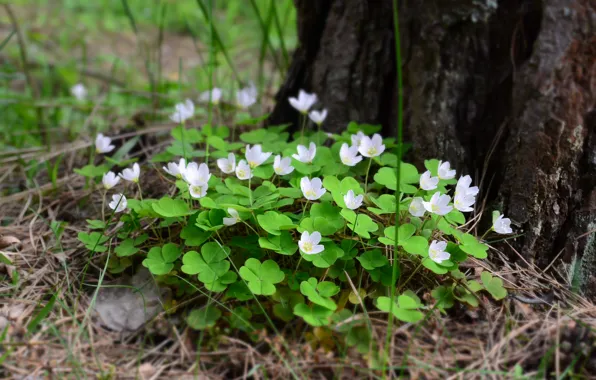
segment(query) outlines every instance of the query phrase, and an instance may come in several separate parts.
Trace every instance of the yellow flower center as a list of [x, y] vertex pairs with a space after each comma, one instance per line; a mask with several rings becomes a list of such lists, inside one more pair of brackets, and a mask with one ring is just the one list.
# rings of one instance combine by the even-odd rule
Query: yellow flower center
[[376, 155], [377, 151], [378, 150], [374, 147], [370, 147], [367, 152], [368, 152], [369, 155], [372, 156]]
[[305, 195], [309, 197], [316, 197], [316, 194], [314, 190], [309, 190], [305, 192]]
[[435, 259], [437, 257], [438, 253], [436, 250], [432, 249], [430, 249], [429, 256], [433, 259]]
[[431, 207], [433, 211], [433, 212], [437, 212], [441, 210], [440, 209], [438, 205], [434, 204], [432, 204]]
[[192, 191], [196, 193], [201, 194], [202, 190], [202, 187], [200, 186], [193, 186], [192, 189]]
[[246, 177], [246, 173], [245, 171], [241, 169], [242, 170], [238, 170], [238, 176], [241, 177]]
[[303, 243], [303, 251], [307, 252], [311, 252], [313, 248], [312, 243], [308, 242], [304, 242], [306, 243]]
[[254, 168], [258, 166], [258, 164], [257, 163], [253, 161], [249, 161], [248, 163], [251, 168]]

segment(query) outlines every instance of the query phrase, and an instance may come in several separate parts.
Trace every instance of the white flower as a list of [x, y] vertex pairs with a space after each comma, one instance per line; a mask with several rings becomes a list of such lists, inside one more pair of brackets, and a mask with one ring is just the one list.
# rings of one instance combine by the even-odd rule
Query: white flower
[[107, 137], [100, 133], [96, 136], [95, 142], [96, 152], [100, 154], [103, 153], [107, 153], [112, 151], [115, 147], [114, 145], [111, 145], [112, 139], [108, 137]]
[[498, 215], [493, 224], [493, 227], [494, 231], [500, 234], [509, 234], [513, 233], [513, 232], [510, 226], [511, 222], [512, 221], [508, 218], [504, 218], [504, 215]]
[[188, 184], [189, 190], [190, 195], [194, 198], [201, 198], [207, 195], [208, 183], [204, 183], [200, 182], [201, 183], [194, 184], [190, 183]]
[[256, 103], [257, 99], [257, 89], [252, 82], [248, 87], [239, 90], [236, 94], [236, 102], [238, 107], [242, 109], [249, 109], [252, 105]]
[[314, 110], [309, 113], [309, 117], [315, 124], [320, 125], [323, 123], [326, 118], [328, 113], [327, 109], [323, 109], [322, 111], [318, 111]]
[[450, 169], [450, 164], [449, 162], [445, 162], [439, 161], [438, 171], [438, 175], [439, 179], [446, 180], [454, 178], [456, 174], [456, 171]]
[[364, 158], [358, 154], [358, 146], [356, 145], [349, 147], [347, 143], [343, 143], [340, 150], [340, 158], [343, 164], [349, 166], [354, 166], [360, 162]]
[[186, 120], [192, 117], [194, 113], [194, 104], [190, 99], [186, 99], [184, 103], [179, 103], [175, 105], [175, 111], [170, 117], [171, 120], [177, 123], [182, 123]]
[[349, 190], [343, 199], [345, 204], [348, 209], [354, 210], [358, 208], [362, 205], [363, 200], [363, 196], [362, 194], [357, 196], [356, 197], [353, 190]]
[[411, 202], [408, 210], [410, 214], [417, 217], [421, 217], [425, 214], [425, 210], [423, 198], [419, 197], [414, 197]]
[[127, 206], [127, 201], [126, 197], [122, 194], [115, 194], [113, 195], [112, 196], [112, 200], [108, 205], [109, 207], [117, 213], [126, 210]]
[[424, 208], [428, 211], [435, 214], [440, 215], [444, 215], [450, 212], [454, 208], [449, 203], [451, 199], [447, 194], [441, 195], [440, 192], [435, 192], [431, 198], [429, 202], [422, 201]]
[[183, 176], [183, 174], [186, 169], [186, 160], [183, 158], [181, 158], [178, 164], [174, 162], [167, 163], [167, 167], [163, 167], [163, 170], [169, 174], [177, 178], [177, 179], [181, 179]]
[[240, 160], [240, 161], [236, 167], [236, 170], [235, 170], [237, 178], [241, 180], [247, 180], [253, 177], [253, 176], [252, 170], [249, 164], [244, 160]]
[[138, 164], [139, 163], [134, 163], [132, 169], [128, 168], [124, 169], [119, 175], [123, 179], [128, 181], [137, 183], [139, 181], [140, 173], [140, 168]]
[[475, 201], [476, 201], [475, 196], [471, 196], [456, 192], [455, 196], [454, 197], [454, 207], [458, 210], [464, 212], [470, 212], [474, 210], [472, 206], [474, 205]]
[[352, 145], [355, 146], [360, 147], [362, 140], [362, 139], [367, 136], [361, 131], [359, 131], [355, 134], [351, 135], [351, 137]]
[[430, 245], [428, 253], [431, 260], [439, 264], [446, 260], [450, 259], [450, 254], [444, 250], [447, 248], [447, 242], [441, 241], [433, 240]]
[[217, 160], [217, 164], [220, 169], [223, 173], [228, 174], [234, 173], [234, 172], [236, 168], [236, 161], [235, 156], [233, 153], [229, 153], [228, 158], [221, 158]]
[[420, 178], [420, 187], [424, 190], [432, 190], [436, 189], [439, 181], [439, 177], [431, 177], [431, 172], [427, 170], [427, 171], [422, 174]]
[[316, 145], [312, 142], [310, 142], [308, 150], [305, 146], [301, 145], [297, 145], [297, 150], [298, 154], [293, 154], [292, 157], [297, 160], [304, 163], [312, 163], [315, 157], [316, 153]]
[[214, 88], [211, 90], [205, 91], [200, 94], [198, 100], [203, 103], [208, 103], [210, 102], [216, 105], [220, 102], [222, 95], [222, 90], [218, 88]]
[[228, 208], [227, 210], [231, 217], [224, 217], [223, 220], [224, 225], [229, 226], [231, 226], [241, 221], [241, 219], [237, 210], [233, 208]]
[[275, 173], [278, 175], [285, 175], [289, 174], [294, 171], [294, 167], [292, 166], [291, 165], [291, 159], [288, 157], [282, 158], [281, 155], [277, 155], [274, 160], [274, 165], [273, 165]]
[[81, 101], [85, 99], [87, 95], [87, 90], [83, 84], [79, 83], [78, 83], [71, 88], [71, 93], [77, 100]]
[[467, 176], [460, 177], [457, 183], [454, 198], [454, 207], [460, 211], [465, 212], [469, 212], [475, 210], [470, 206], [473, 206], [476, 200], [475, 198], [479, 191], [477, 186], [470, 187], [472, 180], [470, 176], [466, 175]]
[[317, 200], [328, 191], [323, 187], [321, 179], [316, 177], [311, 180], [307, 177], [303, 177], [300, 182], [300, 186], [302, 191], [305, 198], [309, 200]]
[[321, 240], [321, 236], [320, 232], [314, 231], [311, 235], [308, 231], [304, 231], [301, 236], [301, 238], [298, 244], [301, 251], [305, 254], [317, 254], [323, 252], [325, 246], [319, 244]]
[[383, 153], [385, 149], [385, 145], [383, 144], [382, 137], [378, 134], [374, 134], [372, 138], [370, 138], [367, 136], [362, 137], [359, 147], [359, 151], [363, 156], [373, 158], [371, 157], [376, 157]]
[[246, 146], [245, 158], [251, 168], [255, 169], [254, 168], [260, 165], [270, 157], [272, 153], [270, 152], [262, 152], [262, 146], [259, 144], [257, 144], [252, 147], [249, 145]]
[[[204, 163], [198, 164], [194, 162], [190, 162], [187, 166], [185, 170], [182, 174], [183, 179], [190, 185], [197, 186], [203, 186], [205, 187], [204, 191], [202, 188], [200, 192], [206, 192], [206, 186], [211, 176], [208, 166]], [[198, 193], [200, 191], [195, 191]]]
[[317, 95], [313, 93], [314, 94], [309, 94], [302, 90], [300, 90], [297, 98], [291, 97], [288, 99], [293, 108], [304, 114], [306, 114], [311, 107], [317, 102]]
[[110, 171], [104, 175], [102, 179], [102, 182], [105, 189], [108, 190], [112, 188], [118, 184], [120, 180], [120, 176], [119, 178], [114, 172]]
[[470, 187], [472, 180], [470, 176], [466, 175], [467, 176], [460, 177], [457, 183], [456, 188], [455, 194], [461, 194], [467, 196], [475, 196], [479, 193], [479, 188], [476, 186]]

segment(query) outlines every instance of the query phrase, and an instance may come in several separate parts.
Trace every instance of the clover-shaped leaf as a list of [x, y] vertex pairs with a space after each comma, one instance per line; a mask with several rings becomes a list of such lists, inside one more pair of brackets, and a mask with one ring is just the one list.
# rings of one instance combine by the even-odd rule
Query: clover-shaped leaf
[[99, 232], [90, 232], [92, 233], [78, 232], [78, 238], [85, 246], [89, 250], [96, 252], [106, 252], [108, 248], [103, 245], [110, 237], [106, 236]]
[[215, 231], [223, 228], [223, 220], [227, 215], [225, 211], [220, 209], [212, 209], [208, 211], [202, 211], [198, 216], [195, 225], [205, 231]]
[[323, 180], [323, 184], [326, 189], [331, 193], [334, 200], [336, 204], [342, 208], [345, 208], [346, 206], [343, 198], [348, 192], [350, 190], [354, 191], [355, 195], [359, 195], [364, 193], [362, 188], [357, 180], [351, 177], [346, 177], [340, 181], [334, 176], [326, 176]]
[[[420, 176], [415, 166], [402, 162], [400, 166], [400, 192], [408, 194], [414, 194], [418, 190], [417, 187], [413, 185], [419, 182]], [[391, 190], [396, 190], [397, 178], [395, 168], [383, 167], [374, 176], [374, 181], [380, 184]]]
[[348, 227], [359, 235], [365, 238], [370, 239], [370, 232], [378, 231], [378, 226], [368, 215], [364, 214], [356, 214], [353, 210], [347, 209], [342, 209], [341, 214], [348, 222]]
[[395, 195], [384, 194], [376, 198], [371, 198], [371, 201], [378, 207], [368, 207], [368, 211], [369, 210], [377, 215], [390, 214], [394, 214], [396, 211], [396, 199]]
[[422, 306], [418, 297], [412, 291], [407, 291], [397, 297], [397, 301], [391, 308], [391, 298], [383, 296], [376, 299], [377, 306], [381, 311], [390, 312], [398, 319], [405, 322], [416, 322], [422, 320], [424, 316], [418, 309]]
[[298, 249], [298, 245], [294, 240], [291, 234], [287, 231], [282, 231], [280, 235], [268, 235], [268, 237], [259, 237], [258, 241], [260, 246], [265, 249], [269, 249], [281, 254], [286, 255], [293, 255]]
[[327, 243], [323, 243], [324, 247], [324, 251], [319, 254], [314, 255], [302, 254], [302, 258], [306, 261], [312, 262], [313, 265], [318, 268], [327, 268], [331, 266], [335, 263], [338, 258], [342, 257], [344, 253], [342, 249], [333, 243], [328, 241]]
[[386, 256], [382, 252], [380, 249], [375, 249], [366, 252], [357, 258], [364, 269], [371, 271], [377, 268], [382, 267], [388, 264], [388, 260]]
[[276, 289], [274, 284], [281, 282], [285, 278], [285, 274], [280, 269], [277, 263], [272, 260], [267, 260], [262, 263], [258, 260], [250, 257], [239, 270], [240, 275], [248, 284], [249, 289], [256, 295], [270, 295], [274, 294]]
[[257, 216], [258, 223], [264, 230], [273, 235], [281, 235], [281, 230], [286, 230], [294, 228], [295, 226], [292, 221], [289, 217], [285, 215], [275, 211], [268, 211], [263, 214]]
[[220, 310], [213, 306], [208, 306], [201, 309], [196, 309], [191, 311], [186, 319], [189, 326], [194, 329], [201, 330], [213, 327], [222, 314]]
[[294, 314], [303, 318], [305, 322], [312, 326], [318, 327], [319, 326], [325, 326], [331, 323], [330, 318], [333, 314], [333, 310], [317, 305], [312, 305], [308, 306], [304, 303], [300, 303], [294, 306]]
[[312, 302], [318, 305], [331, 310], [337, 310], [337, 305], [330, 297], [338, 293], [341, 290], [338, 286], [331, 282], [325, 281], [317, 284], [316, 278], [312, 277], [306, 281], [302, 281], [300, 285], [300, 292]]
[[201, 248], [201, 253], [194, 251], [187, 252], [183, 257], [183, 265], [181, 268], [182, 272], [189, 274], [198, 274], [198, 279], [205, 284], [206, 289], [216, 292], [220, 292], [226, 289], [227, 285], [236, 281], [237, 277], [236, 273], [229, 271], [230, 263], [226, 258], [229, 256], [230, 248], [222, 246], [215, 242], [210, 242], [205, 244]]
[[155, 247], [151, 248], [147, 255], [147, 258], [141, 263], [155, 275], [164, 275], [170, 272], [174, 266], [173, 262], [179, 257], [181, 253], [177, 245], [172, 243], [168, 243], [161, 247]]
[[458, 238], [462, 244], [460, 247], [461, 250], [479, 259], [483, 259], [487, 258], [487, 254], [488, 246], [479, 242], [472, 234], [464, 234], [458, 235]]
[[180, 217], [188, 215], [194, 212], [188, 208], [187, 204], [184, 200], [180, 199], [173, 199], [168, 197], [164, 197], [152, 205], [153, 210], [158, 214], [163, 217], [169, 218], [174, 217]]
[[483, 271], [481, 274], [481, 279], [484, 286], [487, 291], [497, 300], [503, 299], [507, 296], [507, 292], [503, 285], [503, 280], [497, 277], [493, 277], [489, 272]]
[[136, 254], [139, 250], [138, 246], [140, 245], [148, 239], [148, 234], [144, 234], [134, 239], [132, 238], [128, 238], [122, 241], [114, 250], [117, 255], [121, 257], [130, 256]]

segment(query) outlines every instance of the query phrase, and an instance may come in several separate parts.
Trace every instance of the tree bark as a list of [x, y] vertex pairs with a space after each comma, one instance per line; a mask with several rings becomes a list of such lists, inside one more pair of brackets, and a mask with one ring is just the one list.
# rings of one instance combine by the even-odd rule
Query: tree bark
[[[435, 158], [451, 161], [461, 172], [468, 173], [478, 180], [491, 207], [499, 209], [512, 219], [516, 231], [524, 234], [510, 243], [525, 258], [545, 268], [557, 257], [564, 259], [558, 269], [570, 270], [572, 262], [583, 292], [596, 299], [596, 87], [596, 4], [590, 0], [463, 0], [398, 1], [404, 80], [404, 141], [413, 145], [406, 159], [420, 166], [424, 159]], [[270, 118], [270, 123], [296, 122], [298, 116], [286, 100], [301, 88], [318, 93], [321, 105], [330, 111], [323, 128], [329, 131], [342, 131], [350, 121], [382, 125], [385, 135], [395, 134], [397, 95], [392, 0], [295, 0], [298, 13], [299, 44], [285, 82], [277, 94], [277, 105]]]

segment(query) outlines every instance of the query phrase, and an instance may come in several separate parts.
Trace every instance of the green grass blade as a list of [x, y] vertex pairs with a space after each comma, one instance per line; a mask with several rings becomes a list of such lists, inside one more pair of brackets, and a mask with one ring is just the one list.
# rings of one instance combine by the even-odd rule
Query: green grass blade
[[[232, 71], [237, 82], [242, 86], [242, 82], [238, 73], [232, 61], [228, 51], [223, 42], [216, 28], [212, 19], [211, 6], [209, 8], [203, 3], [203, 0], [196, 0], [197, 4], [206, 20], [209, 22], [213, 43], [221, 50], [228, 65]], [[209, 0], [210, 4], [211, 5], [211, 0]]]
[[0, 51], [4, 50], [3, 49], [11, 39], [16, 33], [17, 32], [13, 29], [9, 35], [0, 43]]
[[31, 333], [36, 330], [38, 326], [49, 314], [53, 308], [55, 303], [57, 294], [54, 294], [50, 300], [30, 322], [27, 327], [27, 332]]
[[[399, 230], [399, 200], [401, 199], [400, 192], [400, 169], [402, 158], [403, 126], [403, 83], [401, 65], [402, 65], [399, 23], [399, 17], [397, 0], [393, 0], [393, 13], [394, 35], [396, 55], [396, 64], [398, 92], [398, 109], [397, 132], [397, 154], [396, 177], [396, 211], [395, 246], [392, 267], [392, 283], [390, 296], [391, 300], [388, 321], [386, 341], [385, 344], [385, 355], [389, 358], [389, 352], [394, 320], [392, 313], [392, 309], [395, 303], [397, 274], [399, 262], [397, 259], [397, 255], [399, 243], [398, 228]], [[383, 371], [385, 377], [391, 377], [389, 369]], [[383, 366], [386, 367], [386, 362]]]

